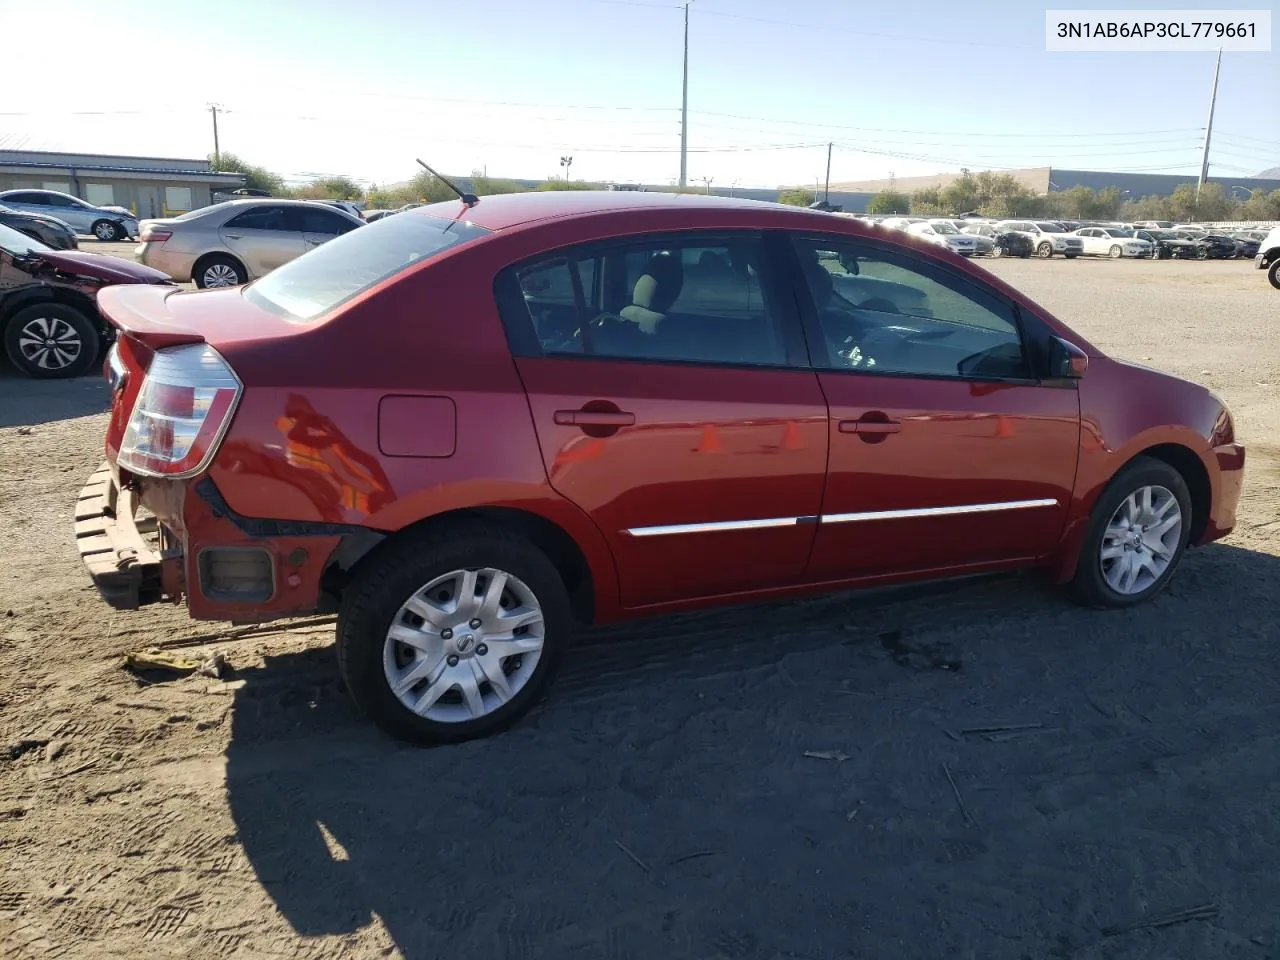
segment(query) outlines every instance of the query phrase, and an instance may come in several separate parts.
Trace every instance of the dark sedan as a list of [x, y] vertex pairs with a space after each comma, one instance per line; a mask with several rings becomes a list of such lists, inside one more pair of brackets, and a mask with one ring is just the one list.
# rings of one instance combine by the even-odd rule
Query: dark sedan
[[1136, 238], [1147, 240], [1153, 245], [1152, 259], [1193, 258], [1198, 255], [1198, 247], [1194, 240], [1183, 238], [1171, 231], [1156, 229], [1148, 230], [1144, 229], [1135, 231]]
[[1239, 255], [1236, 241], [1231, 236], [1219, 234], [1197, 235], [1188, 231], [1177, 231], [1179, 237], [1193, 241], [1196, 245], [1195, 256], [1199, 259], [1234, 259]]
[[1257, 255], [1262, 237], [1250, 231], [1231, 233], [1231, 237], [1236, 243], [1238, 256], [1243, 258], [1252, 259]]
[[0, 224], [11, 228], [56, 250], [72, 250], [78, 248], [77, 236], [70, 226], [56, 218], [17, 211], [0, 204]]

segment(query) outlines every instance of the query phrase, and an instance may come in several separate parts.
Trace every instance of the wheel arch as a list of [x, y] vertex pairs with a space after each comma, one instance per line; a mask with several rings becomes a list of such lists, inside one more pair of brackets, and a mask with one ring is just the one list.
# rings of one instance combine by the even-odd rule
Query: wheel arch
[[607, 587], [614, 571], [593, 569], [586, 551], [564, 526], [538, 513], [516, 507], [498, 506], [475, 506], [451, 510], [425, 518], [392, 533], [379, 534], [372, 531], [347, 536], [331, 556], [322, 575], [321, 592], [335, 601], [359, 572], [376, 562], [394, 545], [406, 538], [432, 532], [442, 536], [466, 526], [496, 526], [521, 536], [545, 553], [564, 581], [575, 619], [584, 626], [593, 623], [604, 608], [611, 606], [609, 599], [601, 595], [601, 589]]
[[20, 289], [4, 297], [0, 302], [0, 331], [4, 328], [16, 313], [30, 306], [40, 303], [57, 303], [75, 308], [85, 313], [87, 319], [102, 331], [106, 326], [97, 310], [96, 303], [92, 297], [77, 290], [63, 287], [40, 285], [33, 285], [24, 290]]

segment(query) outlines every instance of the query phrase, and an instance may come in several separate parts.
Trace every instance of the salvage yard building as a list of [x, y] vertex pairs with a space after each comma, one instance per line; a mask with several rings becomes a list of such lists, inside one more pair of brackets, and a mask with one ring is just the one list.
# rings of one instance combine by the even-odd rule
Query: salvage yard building
[[245, 184], [242, 174], [214, 171], [208, 160], [92, 155], [55, 152], [0, 150], [0, 190], [26, 188], [52, 190], [74, 195], [92, 204], [121, 206], [130, 209], [139, 219], [171, 216], [212, 204], [214, 192], [237, 189]]

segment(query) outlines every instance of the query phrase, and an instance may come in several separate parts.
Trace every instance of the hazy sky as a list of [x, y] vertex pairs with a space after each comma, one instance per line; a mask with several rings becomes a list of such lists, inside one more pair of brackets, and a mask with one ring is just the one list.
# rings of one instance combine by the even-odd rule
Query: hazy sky
[[[429, 0], [214, 0], [0, 0], [7, 84], [0, 111], [0, 147], [199, 158], [213, 150], [208, 102], [220, 103], [221, 148], [294, 177], [338, 173], [382, 183], [405, 179], [415, 171], [415, 155], [444, 171], [527, 177], [559, 174], [559, 156], [571, 153], [574, 178], [671, 182], [678, 174], [682, 9], [674, 0], [488, 0], [470, 3]], [[835, 140], [832, 180], [1032, 165], [1195, 174], [1213, 71], [1213, 53], [1081, 54], [1044, 52], [1044, 5], [1024, 0], [873, 2], [858, 0], [694, 0], [690, 15], [690, 182], [722, 186], [813, 182], [824, 171], [827, 140]], [[1215, 124], [1212, 172], [1245, 176], [1280, 163], [1280, 112], [1275, 102], [1280, 53], [1225, 54]], [[1129, 0], [1125, 8], [1170, 7]]]

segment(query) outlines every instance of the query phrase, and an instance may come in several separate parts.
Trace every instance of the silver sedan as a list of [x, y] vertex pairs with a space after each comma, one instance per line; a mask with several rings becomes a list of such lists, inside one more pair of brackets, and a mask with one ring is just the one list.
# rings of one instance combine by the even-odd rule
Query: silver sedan
[[320, 202], [270, 199], [243, 199], [201, 208], [174, 218], [143, 220], [140, 226], [140, 243], [135, 256], [144, 264], [164, 272], [177, 283], [192, 281], [200, 288], [235, 286], [256, 279], [336, 236], [363, 225], [362, 221], [335, 207]]

